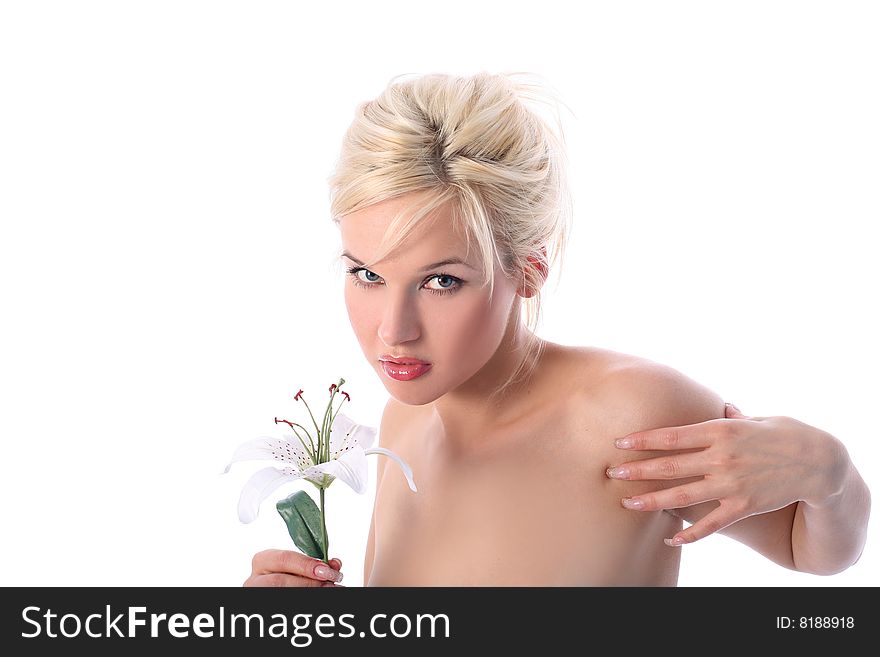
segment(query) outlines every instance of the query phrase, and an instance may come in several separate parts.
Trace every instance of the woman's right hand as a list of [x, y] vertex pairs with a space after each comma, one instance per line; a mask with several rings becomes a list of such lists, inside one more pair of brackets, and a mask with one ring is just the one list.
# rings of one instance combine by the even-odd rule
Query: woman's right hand
[[292, 587], [326, 587], [343, 586], [336, 583], [342, 580], [341, 561], [335, 558], [329, 560], [330, 568], [323, 561], [308, 556], [300, 552], [287, 550], [269, 549], [257, 553], [252, 560], [252, 573], [242, 586], [249, 587], [269, 586]]

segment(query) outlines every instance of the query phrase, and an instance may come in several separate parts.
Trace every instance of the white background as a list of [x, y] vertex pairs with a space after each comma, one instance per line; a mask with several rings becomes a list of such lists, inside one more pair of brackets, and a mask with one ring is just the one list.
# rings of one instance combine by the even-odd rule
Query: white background
[[[387, 394], [360, 351], [345, 314], [342, 272], [331, 263], [340, 239], [329, 218], [326, 182], [356, 104], [378, 94], [392, 77], [403, 73], [532, 71], [553, 84], [571, 111], [563, 110], [576, 214], [565, 270], [550, 279], [540, 334], [552, 341], [620, 350], [671, 365], [754, 415], [790, 415], [842, 438], [875, 495], [880, 488], [875, 410], [878, 403], [877, 233], [880, 136], [880, 13], [871, 2], [445, 2], [442, 9], [417, 3], [157, 2], [8, 2], [0, 5], [0, 274], [0, 411], [2, 418], [0, 585], [240, 585], [256, 550], [293, 545], [270, 502], [253, 525], [240, 525], [235, 510], [241, 484], [260, 464], [242, 464], [219, 476], [236, 444], [276, 429], [275, 415], [303, 421], [304, 407], [291, 399], [300, 387], [313, 408], [324, 408], [328, 385], [343, 376], [353, 400], [344, 411], [356, 421], [377, 426]], [[684, 549], [680, 585], [880, 585], [876, 522], [861, 562], [838, 576], [820, 577], [785, 570], [731, 539], [716, 534]], [[376, 460], [371, 457], [371, 490], [361, 497], [341, 483], [327, 491], [331, 556], [341, 557], [347, 585], [362, 585], [362, 561], [373, 498]]]

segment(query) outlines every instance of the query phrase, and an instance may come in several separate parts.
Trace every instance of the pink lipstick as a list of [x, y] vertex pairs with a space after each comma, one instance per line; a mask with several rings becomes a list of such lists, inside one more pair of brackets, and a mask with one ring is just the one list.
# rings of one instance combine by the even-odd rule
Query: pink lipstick
[[414, 358], [398, 357], [388, 354], [383, 354], [380, 358], [381, 365], [387, 376], [396, 380], [403, 381], [407, 381], [415, 379], [423, 375], [431, 368], [431, 364]]

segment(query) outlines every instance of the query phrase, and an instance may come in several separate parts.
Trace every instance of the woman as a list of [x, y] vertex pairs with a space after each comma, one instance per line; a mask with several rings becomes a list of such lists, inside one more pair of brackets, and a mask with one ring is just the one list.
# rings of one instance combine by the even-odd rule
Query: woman
[[[517, 81], [515, 75], [478, 74], [468, 78], [436, 74], [390, 85], [376, 100], [361, 104], [346, 135], [331, 186], [331, 211], [340, 228], [347, 274], [345, 301], [352, 327], [364, 353], [390, 394], [379, 432], [380, 443], [407, 460], [416, 475], [420, 492], [412, 494], [401, 475], [379, 463], [375, 504], [366, 552], [364, 584], [378, 586], [427, 585], [674, 586], [677, 582], [681, 545], [720, 530], [785, 567], [818, 574], [837, 573], [857, 561], [865, 541], [871, 497], [840, 440], [789, 418], [725, 417], [725, 405], [716, 394], [670, 367], [610, 350], [554, 344], [535, 335], [542, 285], [563, 255], [571, 214], [562, 139], [524, 101], [541, 98], [538, 87]], [[338, 585], [340, 561], [332, 560], [335, 571], [297, 552], [272, 550], [255, 555], [247, 585]]]

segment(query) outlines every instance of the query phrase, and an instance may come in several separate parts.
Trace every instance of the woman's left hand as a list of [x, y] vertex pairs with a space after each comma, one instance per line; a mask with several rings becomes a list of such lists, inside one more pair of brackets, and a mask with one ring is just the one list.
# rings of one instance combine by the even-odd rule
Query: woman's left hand
[[632, 480], [670, 480], [701, 476], [702, 479], [622, 500], [625, 507], [642, 511], [682, 508], [718, 499], [720, 505], [666, 542], [670, 545], [680, 545], [698, 540], [749, 516], [774, 511], [801, 500], [813, 506], [821, 506], [842, 487], [849, 457], [842, 443], [828, 433], [789, 417], [746, 417], [732, 404], [726, 404], [725, 418], [684, 426], [663, 428], [634, 433], [615, 441], [617, 447], [630, 450], [697, 450], [662, 457], [630, 461], [608, 469], [607, 474], [610, 478]]

